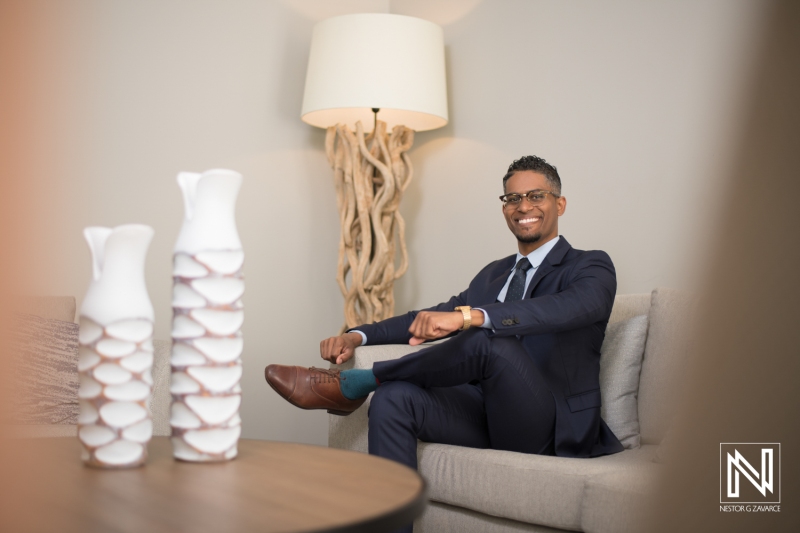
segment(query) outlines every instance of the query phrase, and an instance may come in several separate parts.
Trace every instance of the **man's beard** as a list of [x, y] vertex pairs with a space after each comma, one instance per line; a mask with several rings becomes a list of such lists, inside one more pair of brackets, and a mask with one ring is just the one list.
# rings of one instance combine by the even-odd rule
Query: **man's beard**
[[542, 238], [542, 234], [543, 233], [539, 232], [532, 235], [524, 236], [520, 236], [519, 234], [515, 234], [515, 236], [518, 240], [520, 242], [529, 244], [538, 242]]

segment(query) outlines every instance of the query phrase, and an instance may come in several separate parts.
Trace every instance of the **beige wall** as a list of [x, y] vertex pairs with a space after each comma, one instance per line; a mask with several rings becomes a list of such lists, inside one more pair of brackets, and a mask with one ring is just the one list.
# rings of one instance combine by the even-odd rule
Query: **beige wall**
[[169, 338], [171, 249], [182, 219], [182, 205], [175, 174], [227, 166], [246, 176], [238, 204], [238, 222], [246, 253], [244, 436], [325, 444], [327, 431], [325, 414], [299, 411], [282, 402], [265, 384], [261, 373], [266, 363], [318, 364], [318, 340], [338, 331], [342, 299], [334, 282], [338, 229], [332, 180], [323, 149], [323, 132], [302, 124], [299, 114], [311, 28], [316, 21], [342, 12], [390, 12], [426, 17], [445, 26], [451, 123], [441, 130], [419, 134], [412, 155], [417, 173], [401, 208], [407, 220], [411, 267], [397, 287], [399, 311], [435, 303], [464, 288], [479, 267], [516, 250], [499, 211], [500, 179], [511, 159], [534, 152], [559, 166], [569, 204], [560, 229], [575, 247], [608, 250], [618, 269], [619, 292], [644, 292], [656, 286], [689, 287], [721, 194], [721, 157], [725, 156], [734, 122], [730, 117], [743, 92], [741, 86], [760, 16], [759, 3], [732, 0], [591, 2], [486, 0], [302, 1], [182, 1], [110, 2], [103, 0], [20, 3], [43, 37], [36, 42], [28, 85], [38, 108], [28, 141], [42, 157], [30, 163], [26, 174], [52, 216], [41, 222], [49, 237], [33, 244], [31, 267], [39, 293], [84, 295], [90, 273], [89, 253], [80, 233], [84, 226], [143, 222], [156, 229], [147, 264], [147, 284], [157, 312], [157, 338]]

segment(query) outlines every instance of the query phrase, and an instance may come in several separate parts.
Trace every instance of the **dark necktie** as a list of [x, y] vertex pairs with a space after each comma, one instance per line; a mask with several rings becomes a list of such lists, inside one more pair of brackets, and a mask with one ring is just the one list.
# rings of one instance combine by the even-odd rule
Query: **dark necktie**
[[527, 257], [523, 257], [516, 265], [515, 270], [505, 297], [505, 303], [522, 299], [525, 287], [526, 273], [532, 266]]

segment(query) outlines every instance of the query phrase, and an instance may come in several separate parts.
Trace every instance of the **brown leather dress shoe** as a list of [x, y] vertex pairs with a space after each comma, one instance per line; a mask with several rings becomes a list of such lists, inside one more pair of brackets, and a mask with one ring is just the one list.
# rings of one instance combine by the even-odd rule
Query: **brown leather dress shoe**
[[308, 368], [298, 366], [270, 365], [265, 368], [265, 377], [270, 386], [280, 395], [292, 404], [303, 409], [326, 409], [329, 413], [342, 416], [349, 415], [365, 402], [366, 397], [355, 400], [350, 400], [343, 395], [340, 388], [340, 371], [312, 367]]

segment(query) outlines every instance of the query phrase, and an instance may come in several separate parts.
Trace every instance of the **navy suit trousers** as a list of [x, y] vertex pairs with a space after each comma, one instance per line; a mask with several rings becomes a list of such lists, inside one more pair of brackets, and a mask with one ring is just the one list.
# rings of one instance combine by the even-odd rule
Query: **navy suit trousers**
[[452, 338], [396, 360], [374, 363], [373, 371], [381, 384], [375, 392], [369, 408], [369, 453], [396, 461], [413, 468], [417, 467], [417, 440], [477, 448], [488, 448], [536, 454], [554, 455], [555, 402], [532, 358], [526, 351], [518, 338], [490, 336], [489, 330], [474, 327]]

